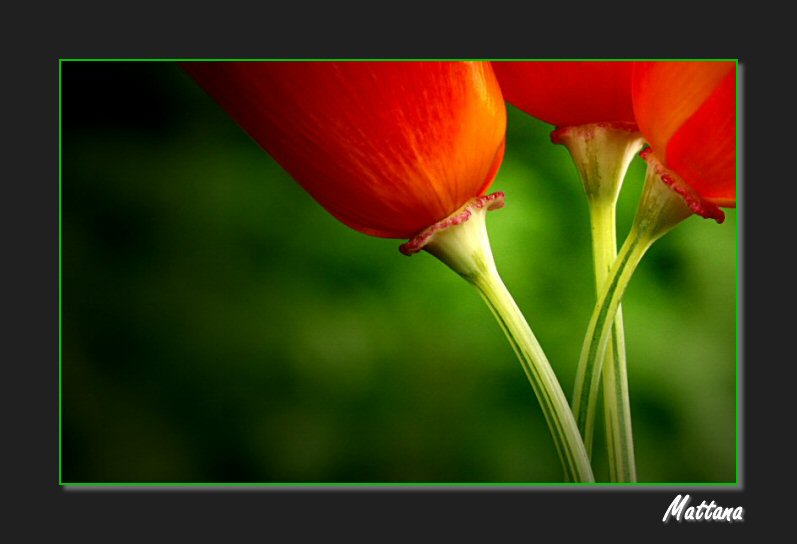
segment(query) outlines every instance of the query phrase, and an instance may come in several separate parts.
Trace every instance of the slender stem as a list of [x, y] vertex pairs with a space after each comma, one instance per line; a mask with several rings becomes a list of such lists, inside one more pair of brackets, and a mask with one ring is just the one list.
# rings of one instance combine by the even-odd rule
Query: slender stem
[[[616, 204], [620, 189], [632, 159], [642, 147], [644, 142], [636, 127], [606, 124], [593, 124], [558, 129], [554, 134], [554, 140], [565, 145], [568, 149], [579, 171], [588, 199], [592, 237], [595, 282], [597, 296], [608, 278], [611, 266], [617, 255], [616, 226]], [[606, 353], [603, 374], [604, 412], [609, 464], [610, 480], [616, 482], [636, 482], [636, 473], [632, 431], [622, 310], [618, 307]], [[591, 458], [593, 439], [590, 426], [590, 434], [584, 437], [587, 451]]]
[[[625, 341], [622, 311], [619, 304], [609, 338], [602, 375], [604, 400], [604, 412], [609, 464], [610, 480], [614, 482], [636, 482], [636, 472], [628, 386]], [[596, 289], [598, 293], [609, 278], [611, 266], [617, 256], [616, 239], [615, 202], [608, 203], [604, 200], [590, 200], [590, 209]], [[585, 440], [585, 446], [590, 454], [593, 440]]]
[[466, 209], [459, 217], [465, 219], [448, 222], [430, 236], [422, 235], [425, 240], [424, 249], [442, 261], [474, 286], [485, 300], [504, 331], [524, 370], [540, 403], [564, 469], [566, 480], [576, 482], [595, 482], [587, 454], [566, 397], [540, 345], [500, 277], [496, 268], [487, 234], [485, 220], [486, 208], [478, 205]]
[[567, 480], [578, 482], [594, 481], [588, 457], [565, 395], [540, 345], [502, 281], [495, 270], [472, 280], [472, 284], [477, 288], [493, 312], [515, 351], [540, 403], [562, 463]]
[[594, 421], [597, 398], [607, 347], [615, 316], [629, 282], [641, 259], [654, 242], [693, 213], [683, 198], [661, 181], [655, 169], [649, 166], [642, 199], [630, 233], [619, 253], [601, 290], [586, 333], [578, 367], [573, 402], [573, 412], [585, 442], [591, 441], [594, 431]]
[[609, 280], [605, 282], [588, 327], [579, 362], [573, 396], [573, 412], [585, 442], [591, 443], [594, 436], [594, 427], [595, 413], [604, 358], [613, 322], [628, 283], [636, 267], [650, 244], [646, 239], [640, 239], [637, 232], [633, 231], [621, 250], [611, 271]]

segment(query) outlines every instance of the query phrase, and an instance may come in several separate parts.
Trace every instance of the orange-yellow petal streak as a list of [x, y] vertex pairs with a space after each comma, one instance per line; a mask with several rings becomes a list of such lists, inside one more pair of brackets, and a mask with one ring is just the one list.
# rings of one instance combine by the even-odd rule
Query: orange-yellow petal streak
[[395, 238], [410, 237], [452, 213], [469, 199], [481, 193], [490, 185], [502, 158], [506, 124], [506, 106], [489, 62], [349, 62], [270, 62], [186, 63], [185, 67], [261, 146], [266, 149], [317, 201], [342, 222], [367, 234]]
[[726, 76], [736, 68], [733, 62], [649, 61], [635, 63], [632, 86], [633, 106], [638, 126], [656, 155], [664, 162], [666, 150], [670, 140], [679, 128], [699, 109]]

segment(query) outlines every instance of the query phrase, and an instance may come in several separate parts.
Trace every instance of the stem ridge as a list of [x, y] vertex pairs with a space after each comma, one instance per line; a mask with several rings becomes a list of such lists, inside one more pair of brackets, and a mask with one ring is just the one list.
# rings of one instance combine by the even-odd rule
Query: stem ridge
[[489, 196], [475, 199], [462, 207], [470, 213], [464, 215], [462, 209], [451, 215], [465, 219], [454, 222], [443, 220], [440, 224], [446, 224], [441, 228], [431, 227], [424, 231], [422, 249], [432, 254], [473, 285], [484, 299], [510, 342], [537, 397], [547, 422], [567, 480], [574, 482], [595, 482], [585, 447], [566, 397], [546, 356], [519, 308], [501, 279], [496, 268], [486, 229], [486, 212], [496, 206], [486, 206], [484, 202], [492, 202]]

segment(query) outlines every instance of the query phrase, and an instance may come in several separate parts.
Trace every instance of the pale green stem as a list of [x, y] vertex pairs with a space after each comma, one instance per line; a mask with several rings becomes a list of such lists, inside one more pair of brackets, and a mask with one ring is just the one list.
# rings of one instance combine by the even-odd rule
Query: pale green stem
[[[617, 482], [636, 482], [636, 473], [627, 372], [626, 354], [622, 311], [619, 303], [606, 352], [602, 375], [604, 402], [604, 415], [607, 441], [610, 481]], [[590, 212], [593, 235], [593, 248], [596, 288], [598, 294], [608, 279], [612, 263], [616, 257], [615, 210], [614, 204], [608, 206], [599, 202], [590, 202]], [[589, 437], [585, 436], [585, 446], [590, 454], [593, 440], [591, 432]]]
[[583, 437], [593, 436], [595, 412], [604, 359], [612, 330], [614, 319], [629, 282], [641, 259], [654, 242], [693, 213], [682, 197], [661, 181], [654, 168], [649, 167], [642, 199], [630, 233], [619, 253], [604, 284], [587, 329], [578, 367], [574, 392], [573, 412]]
[[[608, 278], [611, 266], [617, 255], [616, 228], [616, 205], [619, 192], [631, 161], [644, 144], [641, 134], [633, 127], [604, 124], [592, 124], [558, 129], [554, 134], [554, 139], [567, 147], [579, 171], [588, 199], [592, 237], [595, 282], [597, 296]], [[609, 464], [610, 480], [616, 482], [636, 482], [636, 474], [628, 383], [622, 310], [618, 307], [605, 357], [603, 373], [604, 412]], [[593, 435], [593, 425], [587, 425], [584, 440], [588, 455], [592, 455]]]
[[495, 265], [486, 230], [484, 208], [472, 209], [472, 214], [468, 220], [435, 232], [426, 245], [424, 249], [438, 258], [476, 287], [494, 314], [514, 349], [540, 403], [564, 469], [566, 480], [576, 482], [594, 482], [591, 466], [574, 418], [565, 395], [540, 345], [500, 277]]
[[540, 403], [562, 463], [567, 481], [590, 482], [594, 480], [587, 455], [566, 397], [542, 349], [516, 304], [497, 273], [491, 272], [475, 279], [471, 282], [478, 290], [493, 312], [515, 351]]

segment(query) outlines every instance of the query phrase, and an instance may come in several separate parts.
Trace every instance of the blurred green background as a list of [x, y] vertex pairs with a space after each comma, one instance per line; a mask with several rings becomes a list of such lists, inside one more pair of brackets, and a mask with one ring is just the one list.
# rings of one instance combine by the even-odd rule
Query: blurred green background
[[[62, 482], [352, 482], [481, 483], [562, 481], [561, 468], [533, 391], [495, 320], [474, 289], [427, 253], [407, 258], [397, 251], [401, 241], [372, 238], [343, 226], [323, 210], [173, 62], [86, 62], [62, 62]], [[643, 482], [733, 482], [736, 478], [736, 211], [730, 210], [724, 225], [693, 216], [653, 246], [632, 281], [624, 303], [632, 407], [639, 479]], [[507, 193], [507, 207], [487, 216], [497, 266], [550, 359], [568, 397], [594, 296], [586, 199], [567, 150], [550, 142], [551, 127], [509, 106], [507, 155], [493, 188]], [[625, 238], [640, 192], [645, 166], [638, 157], [633, 164], [619, 203], [619, 239]], [[602, 439], [596, 445], [596, 477], [604, 482], [608, 474]]]

